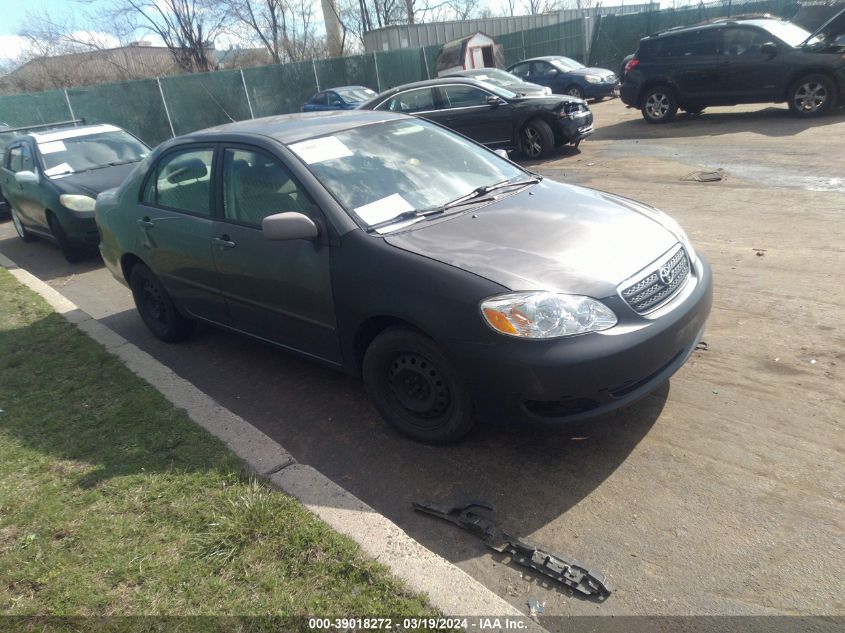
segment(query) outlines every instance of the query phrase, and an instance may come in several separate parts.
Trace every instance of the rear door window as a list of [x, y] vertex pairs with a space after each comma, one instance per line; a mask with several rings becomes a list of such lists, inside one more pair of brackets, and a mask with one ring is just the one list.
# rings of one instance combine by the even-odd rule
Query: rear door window
[[721, 55], [738, 57], [756, 55], [761, 53], [760, 49], [762, 45], [772, 40], [771, 36], [764, 32], [753, 28], [735, 27], [730, 27], [723, 30], [722, 35]]
[[381, 110], [388, 110], [396, 112], [410, 113], [435, 110], [436, 108], [432, 88], [421, 88], [396, 94], [377, 108]]
[[652, 58], [672, 58], [681, 59], [716, 55], [718, 29], [709, 28], [661, 38], [652, 41], [650, 46]]
[[214, 149], [209, 147], [196, 148], [192, 147], [169, 153], [160, 159], [146, 184], [142, 201], [147, 204], [207, 216], [211, 216], [211, 178]]
[[457, 108], [481, 106], [486, 106], [489, 93], [473, 86], [459, 85], [445, 86], [439, 88], [442, 98], [443, 104], [445, 108]]

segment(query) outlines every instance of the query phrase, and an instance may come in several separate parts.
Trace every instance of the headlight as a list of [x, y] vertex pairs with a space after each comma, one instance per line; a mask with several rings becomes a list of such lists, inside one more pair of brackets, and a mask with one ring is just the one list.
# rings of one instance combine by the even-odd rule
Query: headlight
[[595, 83], [600, 83], [602, 80], [600, 76], [587, 74], [586, 76], [585, 74], [585, 79], [588, 83], [597, 84]]
[[94, 211], [95, 199], [89, 196], [84, 195], [66, 194], [62, 194], [59, 199], [61, 204], [68, 209], [75, 211]]
[[550, 87], [545, 87], [543, 93], [543, 94], [547, 95], [551, 95], [552, 93], [552, 91]]
[[486, 321], [494, 330], [507, 335], [524, 338], [543, 339], [562, 337], [604, 330], [616, 325], [617, 319], [612, 310], [602, 303], [589, 297], [551, 292], [539, 291], [511, 293], [490, 298], [481, 303], [481, 311]]

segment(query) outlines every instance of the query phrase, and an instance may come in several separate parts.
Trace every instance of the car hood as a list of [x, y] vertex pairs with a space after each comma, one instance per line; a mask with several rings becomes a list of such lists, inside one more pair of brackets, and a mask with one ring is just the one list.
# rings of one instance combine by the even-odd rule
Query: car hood
[[611, 70], [602, 68], [590, 67], [566, 71], [567, 74], [583, 76], [588, 74], [595, 75], [604, 76], [610, 74], [616, 74]]
[[831, 42], [839, 36], [845, 33], [845, 8], [826, 22], [810, 35], [805, 41], [802, 46], [815, 37], [819, 37], [826, 42]]
[[119, 186], [130, 172], [137, 166], [138, 162], [70, 174], [52, 180], [61, 190], [71, 193], [79, 192], [95, 198], [99, 193]]
[[618, 196], [576, 186], [566, 185], [545, 179], [541, 183], [482, 208], [456, 216], [422, 222], [403, 232], [385, 236], [386, 241], [393, 246], [466, 270], [513, 290], [552, 290], [601, 298], [613, 295], [620, 283], [644, 268], [677, 243], [677, 238], [659, 222], [654, 210], [644, 205]]

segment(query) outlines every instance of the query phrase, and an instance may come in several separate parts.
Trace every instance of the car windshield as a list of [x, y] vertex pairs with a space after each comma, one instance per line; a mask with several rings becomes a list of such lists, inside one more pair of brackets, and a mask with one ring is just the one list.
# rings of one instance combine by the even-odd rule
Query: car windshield
[[149, 148], [134, 137], [122, 130], [108, 131], [39, 142], [38, 146], [45, 170], [45, 175], [52, 177], [107, 167], [115, 165], [139, 161], [147, 155]]
[[561, 70], [566, 72], [579, 69], [585, 68], [584, 65], [570, 58], [564, 57], [559, 57], [552, 60], [551, 64]]
[[364, 101], [371, 98], [376, 95], [376, 92], [364, 87], [354, 87], [352, 88], [335, 89], [335, 92], [343, 99], [348, 102], [357, 102]]
[[528, 173], [483, 147], [430, 123], [419, 120], [396, 120], [346, 130], [335, 134], [293, 144], [289, 146], [346, 209], [368, 227], [383, 223], [404, 214], [435, 209], [472, 193], [480, 188], [512, 180], [516, 182], [531, 177]]
[[[767, 21], [764, 27], [776, 37], [790, 46], [797, 47], [804, 43], [811, 34], [810, 32], [793, 23], [785, 21]], [[818, 37], [815, 37], [806, 43], [811, 45], [820, 41]]]

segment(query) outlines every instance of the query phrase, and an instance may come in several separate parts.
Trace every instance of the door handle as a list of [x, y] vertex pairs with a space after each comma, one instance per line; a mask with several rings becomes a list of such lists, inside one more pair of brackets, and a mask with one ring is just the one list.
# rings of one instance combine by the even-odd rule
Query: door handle
[[212, 242], [221, 249], [226, 248], [228, 249], [233, 248], [236, 246], [235, 242], [231, 241], [228, 235], [224, 235], [220, 237], [212, 239]]
[[147, 228], [152, 228], [155, 226], [153, 222], [148, 218], [150, 217], [145, 217], [136, 221], [141, 226]]

